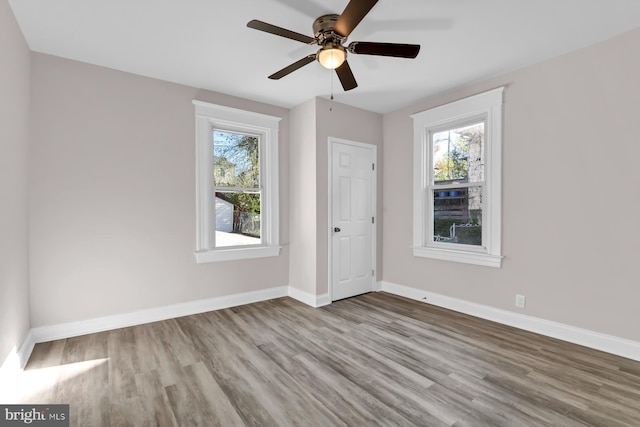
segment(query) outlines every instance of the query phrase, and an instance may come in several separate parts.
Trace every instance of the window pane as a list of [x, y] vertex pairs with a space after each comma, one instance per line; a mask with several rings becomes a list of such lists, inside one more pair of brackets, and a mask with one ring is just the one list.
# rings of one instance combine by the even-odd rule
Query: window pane
[[484, 121], [476, 124], [433, 133], [432, 138], [432, 162], [435, 184], [439, 185], [455, 183], [480, 182], [484, 181]]
[[215, 199], [216, 229], [215, 237], [216, 247], [240, 246], [245, 245], [256, 245], [261, 244], [261, 230], [260, 199], [261, 195], [259, 193], [237, 192], [215, 192]]
[[259, 188], [259, 177], [260, 173], [259, 166], [259, 139], [257, 136], [221, 131], [213, 131], [214, 178], [214, 185], [217, 187], [228, 187]]
[[476, 186], [465, 188], [457, 188], [445, 190], [433, 190], [434, 216], [433, 233], [435, 242], [464, 244], [482, 246], [482, 187]]

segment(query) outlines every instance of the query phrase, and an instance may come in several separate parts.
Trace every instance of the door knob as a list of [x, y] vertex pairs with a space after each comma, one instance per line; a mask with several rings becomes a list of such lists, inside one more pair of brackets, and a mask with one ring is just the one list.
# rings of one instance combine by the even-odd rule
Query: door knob
[[336, 233], [341, 231], [342, 230], [338, 227], [335, 227], [334, 229], [334, 233], [335, 231]]

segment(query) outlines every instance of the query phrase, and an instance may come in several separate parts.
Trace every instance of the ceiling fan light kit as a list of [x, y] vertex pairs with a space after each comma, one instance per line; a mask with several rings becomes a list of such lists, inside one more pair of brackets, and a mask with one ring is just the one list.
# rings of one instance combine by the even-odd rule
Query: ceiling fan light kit
[[347, 53], [406, 58], [415, 58], [419, 52], [421, 45], [389, 43], [363, 42], [352, 42], [347, 47], [343, 46], [350, 34], [379, 0], [351, 0], [346, 7], [341, 15], [331, 14], [321, 16], [314, 21], [313, 25], [314, 37], [308, 36], [257, 20], [253, 20], [247, 23], [247, 27], [294, 40], [311, 45], [319, 45], [320, 49], [315, 53], [305, 57], [269, 76], [270, 79], [277, 80], [291, 73], [316, 60], [324, 67], [331, 70], [335, 70], [345, 91], [353, 89], [358, 86], [347, 60]]
[[346, 58], [346, 53], [345, 48], [339, 45], [334, 46], [336, 47], [324, 47], [320, 49], [317, 53], [317, 58], [321, 65], [329, 70], [333, 70], [341, 66], [345, 62]]

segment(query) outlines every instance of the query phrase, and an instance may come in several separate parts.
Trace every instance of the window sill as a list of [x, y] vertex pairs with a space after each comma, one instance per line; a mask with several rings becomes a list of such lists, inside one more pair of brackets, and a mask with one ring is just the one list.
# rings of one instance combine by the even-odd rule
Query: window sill
[[279, 246], [261, 246], [259, 247], [238, 248], [240, 247], [224, 249], [198, 251], [194, 252], [197, 264], [212, 262], [238, 260], [259, 258], [279, 256], [281, 247]]
[[483, 253], [472, 252], [456, 250], [451, 250], [434, 248], [418, 247], [413, 247], [413, 256], [420, 257], [470, 264], [496, 268], [501, 268], [502, 256]]

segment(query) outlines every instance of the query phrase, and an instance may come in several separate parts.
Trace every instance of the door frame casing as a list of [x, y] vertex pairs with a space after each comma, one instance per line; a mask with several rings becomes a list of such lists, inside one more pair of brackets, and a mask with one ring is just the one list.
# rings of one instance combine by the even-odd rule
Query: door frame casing
[[371, 202], [372, 214], [375, 220], [371, 225], [372, 229], [372, 244], [371, 257], [373, 272], [371, 279], [372, 284], [371, 289], [372, 292], [376, 290], [377, 262], [377, 176], [378, 172], [377, 157], [377, 145], [365, 143], [329, 136], [327, 141], [328, 145], [328, 222], [327, 232], [328, 252], [328, 292], [330, 304], [333, 302], [333, 210], [332, 212], [333, 204], [332, 200], [333, 196], [333, 147], [335, 143], [339, 144], [348, 145], [371, 150], [373, 162], [372, 184], [372, 198]]

